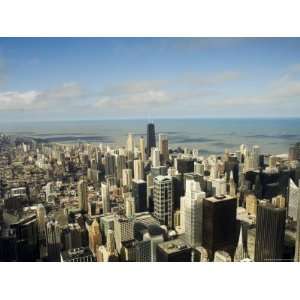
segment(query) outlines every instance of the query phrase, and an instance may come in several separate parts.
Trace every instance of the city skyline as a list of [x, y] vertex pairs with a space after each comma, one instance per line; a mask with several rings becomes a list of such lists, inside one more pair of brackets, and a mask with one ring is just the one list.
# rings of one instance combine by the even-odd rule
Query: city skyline
[[9, 122], [20, 121], [91, 120], [98, 119], [141, 118], [149, 119], [178, 117], [195, 118], [294, 117], [299, 117], [300, 75], [300, 40], [296, 38], [0, 38], [0, 120]]

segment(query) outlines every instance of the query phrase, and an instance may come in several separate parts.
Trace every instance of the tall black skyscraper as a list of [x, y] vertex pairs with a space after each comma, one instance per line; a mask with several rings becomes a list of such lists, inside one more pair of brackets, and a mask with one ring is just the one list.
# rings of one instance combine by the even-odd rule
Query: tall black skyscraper
[[151, 154], [151, 149], [152, 147], [156, 147], [155, 129], [155, 127], [153, 123], [149, 123], [147, 126], [147, 152], [148, 158]]
[[220, 198], [213, 197], [205, 198], [203, 202], [203, 247], [208, 251], [209, 260], [213, 259], [215, 251], [220, 250], [226, 251], [233, 257], [235, 249], [236, 243], [235, 244], [236, 229], [237, 225], [236, 221], [237, 199], [233, 197], [227, 196], [226, 197]]
[[257, 210], [256, 240], [255, 243], [255, 261], [261, 262], [272, 261], [277, 261], [283, 258], [284, 239], [285, 231], [285, 224], [286, 208], [278, 208], [269, 203], [266, 203], [258, 205]]
[[147, 211], [147, 185], [145, 181], [143, 180], [132, 180], [132, 187], [133, 185], [132, 192], [132, 196], [134, 197], [135, 201], [135, 212], [140, 212]]

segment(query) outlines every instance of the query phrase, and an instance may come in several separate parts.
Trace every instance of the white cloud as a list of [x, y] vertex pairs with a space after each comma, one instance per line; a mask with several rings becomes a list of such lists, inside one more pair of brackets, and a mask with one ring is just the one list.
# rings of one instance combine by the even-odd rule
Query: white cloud
[[33, 90], [21, 92], [17, 91], [12, 91], [4, 92], [0, 93], [0, 110], [4, 111], [9, 110], [32, 110], [52, 108], [60, 105], [62, 106], [70, 104], [71, 101], [73, 105], [77, 101], [88, 94], [76, 83], [66, 83], [61, 86], [57, 88], [51, 89], [44, 91], [39, 91]]

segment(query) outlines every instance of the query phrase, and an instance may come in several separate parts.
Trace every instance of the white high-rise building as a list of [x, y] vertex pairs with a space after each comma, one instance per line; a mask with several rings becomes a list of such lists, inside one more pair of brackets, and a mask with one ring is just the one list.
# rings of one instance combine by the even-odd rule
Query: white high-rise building
[[145, 143], [144, 138], [145, 137], [141, 136], [139, 142], [141, 156], [141, 160], [144, 161], [146, 160], [145, 151]]
[[203, 164], [198, 162], [194, 162], [194, 173], [197, 174], [201, 175], [202, 177], [204, 174], [204, 166]]
[[213, 180], [212, 181], [212, 186], [215, 190], [215, 196], [220, 197], [218, 196], [226, 195], [227, 193], [227, 186], [225, 178], [218, 178]]
[[126, 197], [125, 202], [126, 216], [127, 218], [131, 218], [134, 217], [135, 211], [135, 199], [132, 197]]
[[294, 182], [290, 178], [289, 207], [289, 211], [288, 213], [290, 217], [294, 220], [296, 220], [296, 228], [295, 247], [295, 255], [294, 259], [296, 262], [300, 262], [300, 188], [296, 186]]
[[205, 192], [201, 191], [200, 183], [193, 180], [186, 180], [186, 192], [183, 203], [184, 207], [185, 237], [186, 241], [192, 246], [194, 247], [202, 244], [202, 233], [203, 211], [203, 200], [206, 196]]
[[160, 175], [154, 178], [154, 215], [156, 219], [160, 221], [160, 223], [165, 225], [169, 227], [172, 227], [173, 204], [173, 193], [172, 178], [168, 176], [162, 176]]
[[38, 204], [36, 212], [37, 214], [37, 220], [38, 226], [39, 238], [40, 240], [44, 239], [46, 234], [45, 233], [46, 227], [45, 229], [46, 222], [45, 217], [46, 219], [46, 212], [45, 208], [42, 204]]
[[128, 134], [127, 143], [127, 150], [133, 153], [134, 151], [134, 139], [132, 133], [130, 133]]
[[159, 167], [160, 165], [160, 153], [158, 148], [152, 148], [151, 151], [151, 156], [152, 166], [155, 167]]
[[78, 195], [79, 205], [79, 209], [83, 210], [87, 212], [88, 210], [88, 199], [87, 184], [86, 180], [80, 180], [78, 183]]
[[138, 159], [139, 160], [134, 160], [134, 179], [138, 181], [139, 180], [144, 180], [144, 163], [143, 161]]
[[122, 244], [122, 242], [130, 241], [134, 240], [134, 234], [133, 227], [134, 223], [133, 218], [129, 218], [118, 215], [114, 215], [114, 227], [116, 246], [119, 254], [121, 252]]
[[132, 170], [130, 169], [123, 169], [122, 174], [122, 184], [123, 186], [128, 188], [130, 191], [132, 188]]
[[109, 189], [109, 185], [106, 183], [101, 183], [101, 191], [102, 201], [103, 209], [103, 213], [110, 213], [111, 209], [110, 202]]

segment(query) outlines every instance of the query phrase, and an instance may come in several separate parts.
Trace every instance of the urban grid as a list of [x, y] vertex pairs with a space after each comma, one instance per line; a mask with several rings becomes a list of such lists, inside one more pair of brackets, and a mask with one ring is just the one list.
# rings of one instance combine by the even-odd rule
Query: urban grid
[[132, 133], [128, 134], [127, 145], [119, 148], [101, 144], [76, 143], [70, 144], [44, 142], [38, 139], [2, 134], [0, 140], [0, 261], [87, 262], [262, 262], [300, 261], [299, 243], [300, 239], [300, 190], [299, 186], [300, 172], [300, 142], [290, 146], [289, 155], [271, 155], [262, 153], [258, 145], [242, 145], [234, 152], [224, 151], [223, 155], [202, 155], [200, 149], [170, 149], [167, 134], [156, 135], [154, 123], [148, 123], [146, 137], [135, 137]]

